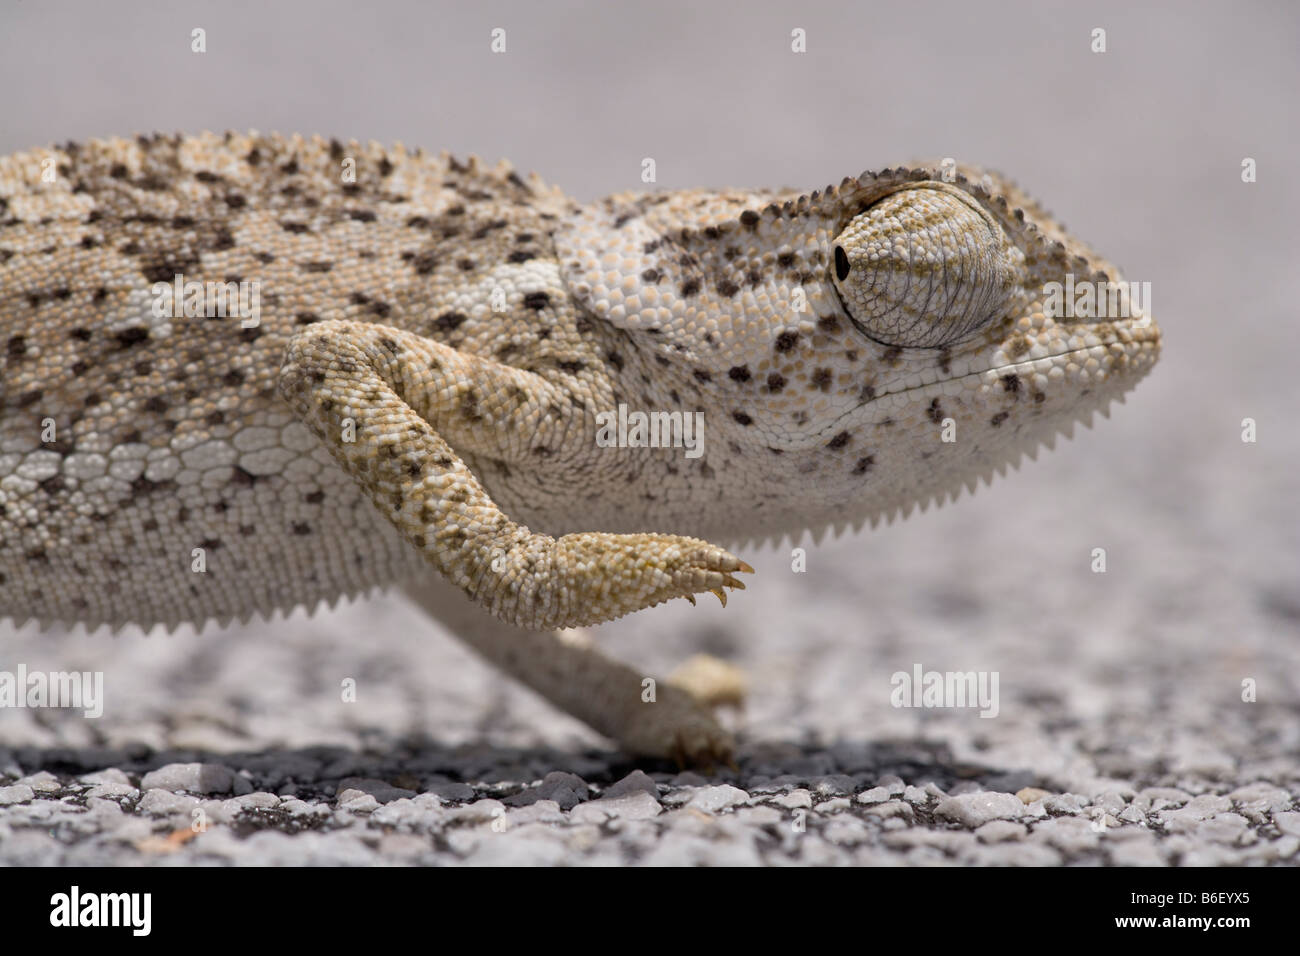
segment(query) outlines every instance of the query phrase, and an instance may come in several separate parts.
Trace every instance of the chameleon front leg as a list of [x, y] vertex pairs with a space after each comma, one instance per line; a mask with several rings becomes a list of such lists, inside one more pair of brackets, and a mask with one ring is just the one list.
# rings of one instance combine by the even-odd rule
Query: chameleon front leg
[[554, 538], [514, 522], [498, 508], [455, 450], [491, 455], [512, 466], [527, 467], [526, 451], [532, 441], [561, 445], [583, 441], [583, 429], [561, 415], [573, 407], [564, 389], [541, 376], [456, 350], [412, 333], [378, 325], [338, 320], [311, 325], [292, 339], [279, 379], [281, 394], [388, 520], [448, 580], [495, 616], [518, 627], [542, 630], [597, 624], [673, 598], [743, 586], [731, 572], [752, 570], [728, 552], [700, 539], [664, 534], [577, 533]]
[[408, 583], [406, 593], [433, 618], [496, 667], [534, 691], [560, 709], [617, 742], [631, 755], [675, 760], [680, 765], [708, 767], [730, 763], [734, 749], [734, 738], [715, 721], [708, 708], [685, 690], [657, 680], [653, 702], [644, 699], [644, 675], [608, 657], [592, 646], [581, 631], [526, 630], [510, 626], [488, 616], [441, 581]]

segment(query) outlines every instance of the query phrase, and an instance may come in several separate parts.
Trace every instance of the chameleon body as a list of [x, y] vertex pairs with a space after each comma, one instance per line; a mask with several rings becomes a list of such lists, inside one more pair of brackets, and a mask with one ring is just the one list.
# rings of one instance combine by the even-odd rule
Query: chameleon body
[[[326, 602], [395, 582], [497, 664], [634, 751], [696, 759], [727, 755], [731, 741], [691, 696], [670, 688], [651, 709], [640, 702], [640, 678], [563, 629], [598, 623], [676, 597], [736, 587], [745, 563], [724, 547], [889, 517], [974, 485], [1122, 396], [1157, 360], [1160, 332], [1141, 308], [1124, 318], [1059, 317], [1047, 303], [1049, 283], [1119, 282], [1119, 274], [1004, 178], [970, 167], [903, 167], [865, 174], [814, 194], [744, 190], [625, 193], [585, 206], [510, 168], [374, 144], [233, 133], [90, 141], [0, 158], [0, 614], [96, 626], [221, 622]], [[703, 415], [702, 452], [597, 442], [600, 416], [619, 409]], [[252, 289], [256, 310], [212, 309], [217, 285]]]

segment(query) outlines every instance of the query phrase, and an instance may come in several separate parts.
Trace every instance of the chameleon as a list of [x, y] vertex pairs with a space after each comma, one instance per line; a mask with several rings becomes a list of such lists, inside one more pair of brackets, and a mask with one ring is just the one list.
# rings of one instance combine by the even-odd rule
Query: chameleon
[[[634, 754], [697, 763], [729, 760], [736, 742], [711, 711], [707, 691], [663, 683], [648, 703], [641, 673], [601, 653], [585, 628], [670, 600], [741, 589], [750, 566], [731, 551], [875, 522], [958, 497], [1123, 397], [1158, 359], [1161, 335], [1147, 308], [1062, 310], [1056, 288], [1122, 284], [1121, 274], [1002, 175], [953, 161], [880, 168], [817, 191], [743, 189], [624, 192], [585, 204], [510, 165], [369, 142], [229, 132], [95, 139], [6, 156], [0, 170], [0, 615], [105, 628], [223, 624], [324, 605], [394, 585], [496, 666]], [[609, 424], [615, 415], [675, 426], [675, 414], [699, 423], [697, 453]]]

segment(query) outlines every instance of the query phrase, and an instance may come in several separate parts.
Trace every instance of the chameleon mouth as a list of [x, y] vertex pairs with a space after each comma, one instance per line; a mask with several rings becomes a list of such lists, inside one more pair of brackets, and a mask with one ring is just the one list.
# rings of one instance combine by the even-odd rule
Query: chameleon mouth
[[[1089, 370], [1089, 379], [1095, 378], [1099, 384], [1107, 383], [1116, 377], [1130, 381], [1124, 392], [1133, 387], [1155, 363], [1160, 350], [1160, 334], [1154, 323], [1148, 317], [1142, 325], [1129, 327], [1130, 340], [1126, 342], [1112, 341], [1062, 350], [1044, 355], [936, 381], [878, 393], [868, 400], [843, 413], [836, 422], [862, 409], [873, 405], [890, 396], [906, 395], [942, 387], [953, 382], [960, 382], [992, 376], [996, 380], [1011, 374], [1041, 372], [1046, 373], [1063, 358], [1091, 353], [1097, 357], [1097, 371]], [[1130, 352], [1134, 345], [1140, 348], [1135, 357]]]

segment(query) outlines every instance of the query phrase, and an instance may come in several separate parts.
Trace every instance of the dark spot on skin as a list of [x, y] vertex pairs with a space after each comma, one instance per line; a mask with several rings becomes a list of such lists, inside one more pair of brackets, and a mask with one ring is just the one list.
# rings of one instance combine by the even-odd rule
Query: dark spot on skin
[[89, 367], [89, 366], [84, 360], [78, 360], [71, 365], [70, 369], [75, 377], [79, 377], [85, 374]]
[[26, 339], [24, 335], [18, 334], [10, 337], [6, 345], [6, 349], [9, 359], [14, 360], [22, 358], [26, 352]]
[[1016, 336], [1006, 345], [1005, 350], [1007, 355], [1014, 359], [1026, 353], [1032, 347], [1026, 337], [1022, 336]]
[[89, 408], [99, 404], [102, 402], [102, 397], [96, 392], [88, 393], [83, 400], [84, 407]]
[[225, 201], [228, 207], [233, 210], [244, 208], [247, 204], [247, 200], [243, 195], [235, 193], [225, 195]]
[[607, 361], [618, 371], [622, 371], [625, 363], [622, 357], [618, 352], [611, 351], [606, 354]]
[[624, 213], [615, 218], [613, 225], [616, 229], [621, 228], [628, 222], [635, 217], [636, 214], [632, 213]]
[[413, 255], [410, 259], [412, 266], [418, 275], [427, 275], [434, 270], [437, 264], [437, 259], [432, 251], [426, 250]]
[[127, 167], [121, 163], [114, 163], [110, 168], [109, 174], [111, 178], [118, 179], [125, 179], [129, 174]]
[[1004, 390], [1009, 393], [1018, 393], [1020, 389], [1021, 383], [1020, 378], [1015, 373], [1002, 376], [1000, 380]]
[[739, 292], [739, 286], [729, 279], [724, 279], [718, 283], [717, 288], [719, 293], [727, 298], [735, 295]]
[[839, 331], [841, 327], [838, 318], [831, 316], [823, 316], [818, 319], [818, 329], [824, 332], [830, 333], [834, 333]]
[[641, 277], [645, 282], [653, 284], [657, 283], [661, 280], [662, 276], [661, 272], [657, 269], [653, 268], [648, 268], [641, 273]]
[[833, 383], [833, 374], [829, 368], [818, 368], [813, 371], [810, 381], [813, 387], [817, 388], [824, 392], [829, 391]]
[[559, 369], [571, 374], [575, 374], [586, 368], [585, 362], [574, 360], [568, 361], [557, 361], [556, 364]]
[[746, 365], [732, 366], [728, 371], [728, 375], [731, 380], [741, 383], [750, 381], [751, 377], [750, 371]]
[[236, 388], [244, 382], [245, 376], [243, 372], [237, 369], [231, 369], [223, 376], [222, 381], [225, 386], [232, 388]]
[[449, 332], [453, 331], [466, 321], [468, 317], [462, 313], [456, 312], [448, 312], [440, 316], [434, 321], [433, 326], [437, 331]]
[[65, 482], [62, 475], [55, 475], [39, 482], [40, 488], [48, 494], [53, 495], [63, 490], [65, 486]]
[[462, 396], [460, 409], [465, 418], [470, 421], [477, 421], [483, 418], [480, 408], [481, 396], [477, 389], [470, 387]]
[[1035, 403], [1038, 404], [1045, 402], [1047, 396], [1042, 391], [1034, 391], [1032, 394], [1032, 398]]
[[287, 175], [296, 175], [299, 171], [299, 164], [295, 156], [280, 167], [281, 172]]
[[119, 348], [124, 349], [137, 345], [149, 339], [149, 329], [137, 326], [126, 329], [119, 332], [115, 335], [115, 339]]
[[386, 177], [391, 174], [395, 167], [393, 163], [385, 156], [380, 159], [378, 166], [378, 169], [381, 177]]
[[377, 217], [376, 213], [370, 210], [348, 210], [347, 215], [355, 221], [364, 222], [375, 222]]
[[799, 333], [792, 331], [786, 331], [779, 334], [775, 341], [775, 350], [782, 353], [790, 351], [797, 346], [799, 339]]
[[827, 448], [837, 450], [846, 446], [850, 439], [850, 435], [847, 431], [843, 431], [834, 436], [827, 444]]
[[534, 310], [539, 311], [547, 307], [550, 303], [549, 295], [545, 292], [531, 292], [524, 295], [523, 303], [526, 307]]
[[712, 381], [712, 375], [706, 370], [697, 368], [693, 370], [693, 376], [699, 383], [707, 383]]
[[854, 475], [860, 475], [865, 474], [870, 471], [874, 464], [874, 456], [865, 456], [857, 461], [851, 473]]
[[313, 505], [322, 503], [325, 496], [323, 491], [318, 490], [309, 493], [304, 496], [304, 500], [308, 503]]
[[785, 378], [776, 372], [770, 372], [765, 383], [768, 391], [774, 394], [782, 391], [787, 383]]
[[205, 419], [206, 424], [213, 427], [224, 424], [225, 420], [224, 412], [220, 410], [214, 410]]
[[248, 153], [245, 158], [249, 165], [254, 166], [258, 165], [261, 159], [260, 152], [258, 148], [255, 145]]
[[252, 487], [257, 480], [256, 476], [239, 466], [233, 466], [231, 472], [230, 480], [232, 484], [242, 487]]
[[779, 267], [787, 269], [793, 266], [795, 262], [795, 258], [793, 254], [787, 252], [779, 254], [776, 261]]
[[328, 261], [310, 261], [299, 264], [305, 272], [312, 273], [326, 273], [331, 271], [334, 264]]
[[748, 426], [752, 424], [753, 420], [749, 415], [741, 411], [733, 411], [732, 416], [736, 422], [743, 426]]
[[535, 258], [535, 253], [525, 250], [519, 250], [511, 253], [508, 257], [508, 261], [512, 263], [520, 263], [529, 261]]
[[146, 360], [141, 360], [134, 365], [133, 370], [137, 376], [146, 376], [152, 373], [153, 368], [152, 363]]
[[154, 414], [160, 414], [166, 411], [167, 407], [167, 403], [165, 398], [161, 396], [152, 396], [143, 403], [142, 408], [143, 411]]
[[1009, 412], [1004, 411], [996, 414], [990, 419], [990, 424], [994, 427], [998, 427], [1004, 423], [1009, 416]]
[[943, 417], [943, 411], [938, 398], [934, 398], [926, 410], [926, 414], [930, 421], [935, 424], [941, 424]]
[[[84, 236], [80, 241], [81, 248], [91, 249], [96, 248], [102, 242], [91, 236]], [[0, 261], [4, 261], [4, 257], [3, 253], [0, 253]]]
[[280, 225], [284, 231], [295, 234], [302, 234], [310, 231], [310, 227], [306, 223], [290, 222], [281, 222]]
[[886, 349], [881, 358], [885, 363], [893, 365], [897, 364], [902, 354], [901, 347], [893, 346]]
[[295, 324], [300, 325], [306, 325], [315, 323], [320, 321], [320, 317], [314, 313], [310, 312], [300, 312], [295, 315]]
[[304, 536], [309, 535], [312, 533], [309, 525], [304, 522], [297, 522], [292, 525], [292, 531], [295, 535]]
[[220, 175], [206, 170], [196, 172], [195, 177], [198, 181], [209, 184], [215, 183], [221, 181]]
[[472, 271], [476, 268], [476, 264], [474, 260], [467, 258], [461, 258], [456, 265], [463, 271]]
[[681, 290], [681, 296], [688, 297], [697, 294], [700, 288], [700, 284], [697, 279], [691, 278], [682, 283]]
[[149, 264], [141, 269], [141, 273], [148, 282], [173, 282], [175, 274], [185, 274], [191, 271], [198, 263], [196, 258], [178, 258], [173, 259], [169, 258]]

